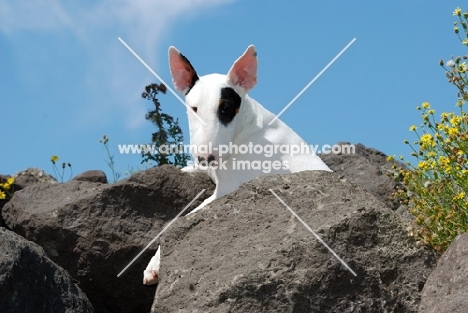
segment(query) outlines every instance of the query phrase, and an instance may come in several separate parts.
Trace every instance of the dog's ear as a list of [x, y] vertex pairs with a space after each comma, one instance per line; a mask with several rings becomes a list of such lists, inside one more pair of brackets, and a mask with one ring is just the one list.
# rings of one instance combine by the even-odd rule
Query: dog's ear
[[228, 73], [228, 79], [233, 85], [237, 85], [244, 88], [247, 93], [250, 90], [256, 85], [257, 81], [257, 68], [258, 64], [257, 59], [257, 54], [254, 46], [250, 45], [246, 50], [243, 55], [236, 60], [232, 66]]
[[170, 70], [174, 85], [176, 89], [184, 95], [186, 95], [195, 84], [199, 78], [195, 70], [187, 58], [178, 51], [175, 47], [171, 46], [168, 51], [169, 57], [169, 62]]

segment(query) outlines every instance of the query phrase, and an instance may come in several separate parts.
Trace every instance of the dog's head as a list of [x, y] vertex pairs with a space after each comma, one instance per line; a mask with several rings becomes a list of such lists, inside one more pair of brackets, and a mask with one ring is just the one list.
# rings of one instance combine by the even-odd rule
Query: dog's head
[[[175, 88], [184, 95], [188, 109], [188, 116], [190, 132], [190, 142], [192, 146], [200, 147], [194, 155], [194, 159], [209, 161], [219, 159], [219, 152], [216, 148], [226, 145], [233, 141], [237, 127], [242, 115], [243, 106], [247, 92], [253, 88], [257, 81], [257, 56], [255, 48], [252, 44], [233, 64], [227, 75], [213, 74], [199, 77], [188, 59], [174, 47], [169, 47], [169, 64]], [[213, 148], [210, 155], [208, 150], [203, 151], [202, 147], [208, 148], [210, 144]], [[224, 159], [230, 154], [223, 154]], [[206, 126], [199, 120], [205, 121]]]

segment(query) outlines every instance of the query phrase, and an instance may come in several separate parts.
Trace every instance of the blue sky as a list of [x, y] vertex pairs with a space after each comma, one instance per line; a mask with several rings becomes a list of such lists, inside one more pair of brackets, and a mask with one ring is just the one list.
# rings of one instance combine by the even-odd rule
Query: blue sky
[[[199, 75], [227, 72], [235, 59], [240, 56], [249, 44], [255, 44], [259, 58], [258, 84], [249, 94], [271, 111], [277, 114], [353, 37], [358, 40], [280, 117], [310, 144], [333, 144], [340, 141], [363, 144], [390, 154], [409, 156], [410, 150], [402, 141], [415, 139], [408, 129], [411, 124], [421, 124], [420, 114], [414, 107], [428, 100], [438, 113], [455, 110], [456, 90], [447, 82], [438, 60], [467, 53], [453, 32], [453, 8], [462, 5], [461, 1], [407, 0], [379, 1], [318, 1], [298, 0], [284, 1], [210, 0], [76, 1], [6, 0], [0, 4], [0, 114], [2, 127], [0, 173], [12, 174], [28, 167], [39, 167], [53, 174], [50, 157], [57, 154], [61, 161], [72, 163], [74, 174], [93, 169], [102, 169], [110, 176], [105, 153], [98, 141], [104, 133], [108, 135], [117, 171], [124, 173], [128, 168], [139, 168], [141, 159], [140, 155], [119, 155], [117, 144], [149, 143], [154, 127], [143, 118], [151, 103], [140, 97], [143, 87], [158, 80], [117, 40], [119, 36], [166, 81], [171, 82], [167, 61], [167, 48], [173, 44], [192, 62]], [[160, 97], [164, 112], [179, 118], [188, 144], [188, 125], [184, 106], [169, 93]]]

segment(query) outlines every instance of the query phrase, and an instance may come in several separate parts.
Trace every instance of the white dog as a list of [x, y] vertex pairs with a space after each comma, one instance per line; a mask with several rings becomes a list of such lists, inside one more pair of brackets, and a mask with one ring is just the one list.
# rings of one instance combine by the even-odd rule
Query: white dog
[[[255, 48], [252, 44], [233, 64], [227, 75], [213, 74], [199, 77], [187, 58], [174, 47], [169, 47], [169, 64], [175, 88], [185, 96], [186, 104], [190, 109], [188, 113], [191, 146], [200, 148], [193, 155], [197, 163], [183, 169], [183, 171], [194, 171], [203, 166], [216, 184], [215, 193], [189, 214], [194, 213], [214, 200], [237, 189], [241, 184], [259, 176], [290, 173], [308, 170], [330, 170], [327, 166], [309, 147], [290, 127], [278, 119], [268, 125], [276, 116], [246, 94], [257, 84], [257, 54]], [[143, 283], [149, 285], [157, 283], [160, 263], [160, 247], [145, 270]], [[202, 120], [208, 125], [203, 125]]]

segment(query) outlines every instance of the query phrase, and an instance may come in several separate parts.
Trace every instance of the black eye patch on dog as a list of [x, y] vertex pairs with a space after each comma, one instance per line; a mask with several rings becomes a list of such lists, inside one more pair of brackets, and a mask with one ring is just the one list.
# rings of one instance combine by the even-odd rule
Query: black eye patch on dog
[[241, 97], [235, 92], [233, 88], [227, 87], [221, 89], [221, 92], [217, 114], [219, 121], [226, 127], [234, 118], [239, 111], [240, 106], [241, 102]]

